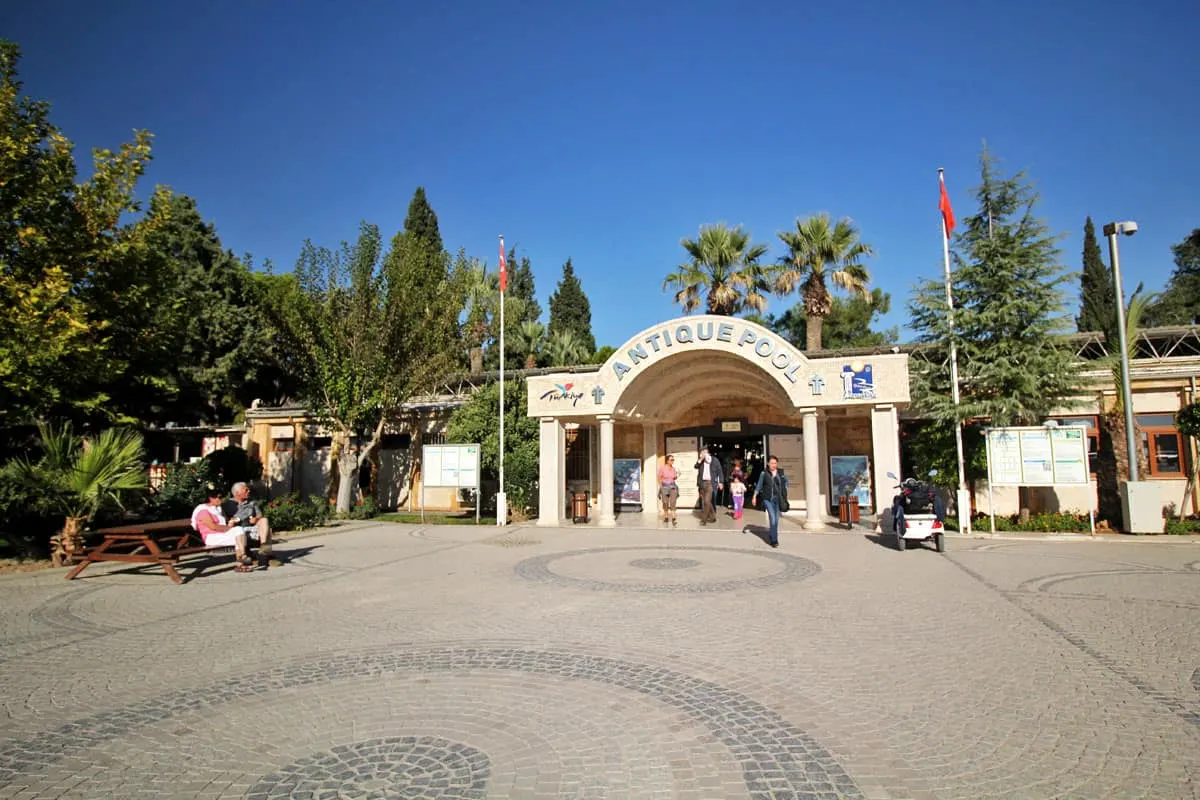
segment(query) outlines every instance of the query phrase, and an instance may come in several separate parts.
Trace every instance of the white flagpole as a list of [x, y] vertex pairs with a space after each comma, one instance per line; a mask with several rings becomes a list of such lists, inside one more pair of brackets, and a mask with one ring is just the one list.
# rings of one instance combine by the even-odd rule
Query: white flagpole
[[[952, 395], [956, 411], [955, 432], [958, 479], [957, 503], [960, 532], [971, 534], [971, 515], [970, 498], [966, 483], [964, 449], [962, 433], [962, 421], [957, 419], [960, 400], [956, 344], [954, 338], [954, 309], [951, 284], [951, 270], [949, 252], [949, 236], [944, 215], [940, 213], [943, 243], [945, 286], [949, 314], [950, 332], [950, 351]], [[944, 185], [944, 168], [938, 168], [940, 188]]]
[[[502, 278], [500, 285], [500, 311], [499, 315], [500, 323], [499, 346], [499, 492], [497, 496], [497, 526], [506, 526], [507, 518], [507, 503], [505, 490], [504, 467], [504, 454], [505, 450], [504, 433], [505, 396], [504, 385], [505, 354], [504, 339], [504, 306], [505, 282]], [[503, 264], [504, 254], [504, 238], [500, 235], [501, 270], [505, 269]]]

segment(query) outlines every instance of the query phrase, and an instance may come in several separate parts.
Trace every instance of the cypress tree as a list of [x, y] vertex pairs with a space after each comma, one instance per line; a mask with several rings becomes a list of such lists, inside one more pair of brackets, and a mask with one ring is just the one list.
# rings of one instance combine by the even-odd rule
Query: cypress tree
[[595, 352], [595, 340], [592, 332], [591, 321], [590, 303], [573, 268], [572, 262], [569, 257], [563, 266], [562, 276], [549, 302], [550, 308], [549, 335], [553, 336], [560, 331], [570, 331], [586, 350], [589, 355]]
[[1103, 260], [1092, 220], [1089, 215], [1085, 223], [1082, 255], [1081, 292], [1081, 309], [1077, 320], [1077, 329], [1082, 332], [1104, 332], [1110, 349], [1116, 341], [1116, 311], [1115, 292], [1111, 274]]
[[444, 249], [443, 241], [440, 232], [437, 216], [428, 202], [424, 188], [418, 185], [410, 203], [404, 223], [404, 231], [412, 234], [416, 237], [427, 243], [432, 250], [439, 251]]

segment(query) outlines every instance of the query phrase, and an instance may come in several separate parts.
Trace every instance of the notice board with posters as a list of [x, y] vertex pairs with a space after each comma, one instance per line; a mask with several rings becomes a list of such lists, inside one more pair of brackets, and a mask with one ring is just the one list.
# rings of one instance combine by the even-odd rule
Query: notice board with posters
[[986, 440], [989, 481], [990, 486], [1041, 486], [1086, 485], [1090, 482], [1086, 429], [1078, 426], [1042, 427], [1022, 427], [994, 428], [988, 431]]

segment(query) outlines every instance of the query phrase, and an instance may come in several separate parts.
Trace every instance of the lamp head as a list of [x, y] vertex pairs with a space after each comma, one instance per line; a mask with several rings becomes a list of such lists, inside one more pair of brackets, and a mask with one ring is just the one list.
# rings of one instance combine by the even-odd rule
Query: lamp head
[[1138, 224], [1134, 221], [1122, 221], [1120, 222], [1114, 222], [1104, 225], [1102, 233], [1106, 236], [1112, 236], [1116, 234], [1123, 234], [1127, 236], [1133, 236], [1138, 230]]

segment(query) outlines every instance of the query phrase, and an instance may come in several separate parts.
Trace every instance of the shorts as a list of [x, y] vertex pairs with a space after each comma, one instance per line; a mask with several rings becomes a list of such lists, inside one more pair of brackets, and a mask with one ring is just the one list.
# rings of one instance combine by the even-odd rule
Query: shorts
[[231, 547], [236, 546], [236, 540], [239, 535], [246, 535], [250, 540], [258, 541], [259, 535], [256, 527], [252, 526], [232, 529], [226, 532], [215, 533], [211, 533], [204, 536], [204, 542], [206, 547]]

